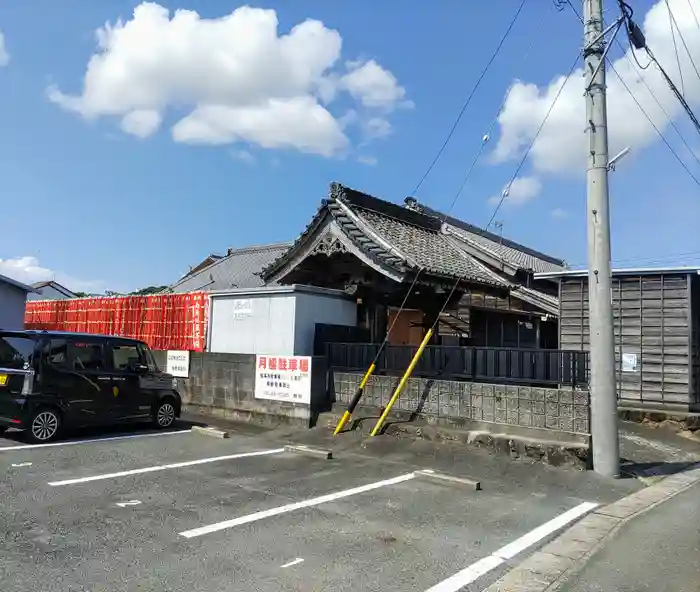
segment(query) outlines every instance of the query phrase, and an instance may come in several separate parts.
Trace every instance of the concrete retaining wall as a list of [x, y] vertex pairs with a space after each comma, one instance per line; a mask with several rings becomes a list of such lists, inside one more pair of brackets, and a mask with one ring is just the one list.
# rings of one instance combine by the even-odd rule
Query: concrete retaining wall
[[314, 424], [320, 412], [330, 407], [327, 395], [325, 358], [312, 358], [312, 398], [311, 405], [255, 399], [254, 395], [255, 365], [256, 355], [203, 352], [190, 352], [190, 378], [179, 380], [184, 405], [186, 409], [194, 412], [222, 417], [273, 424], [282, 422], [298, 424], [307, 427]]
[[[589, 435], [589, 392], [584, 390], [545, 388], [522, 386], [508, 386], [418, 378], [410, 378], [401, 396], [396, 404], [395, 409], [423, 415], [449, 419], [459, 419], [555, 432], [562, 432], [585, 435]], [[362, 404], [383, 408], [388, 402], [399, 380], [395, 377], [375, 375], [371, 377], [365, 389]], [[333, 372], [333, 384], [336, 401], [348, 403], [356, 391], [362, 378], [362, 373], [342, 372]]]

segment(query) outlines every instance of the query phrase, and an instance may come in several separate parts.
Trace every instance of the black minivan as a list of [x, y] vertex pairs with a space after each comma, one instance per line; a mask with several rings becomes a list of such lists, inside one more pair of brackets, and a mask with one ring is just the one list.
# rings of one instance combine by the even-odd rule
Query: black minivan
[[167, 428], [180, 416], [181, 398], [178, 392], [176, 379], [158, 369], [151, 351], [145, 343], [132, 339], [100, 335], [39, 331], [0, 331], [0, 433], [11, 427], [23, 429], [29, 441], [41, 443], [56, 439], [63, 428], [145, 421], [151, 421], [157, 428]]

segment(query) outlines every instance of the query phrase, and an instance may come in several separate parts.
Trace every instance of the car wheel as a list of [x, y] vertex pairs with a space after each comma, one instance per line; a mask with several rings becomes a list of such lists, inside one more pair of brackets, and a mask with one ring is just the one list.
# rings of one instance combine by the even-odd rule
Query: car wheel
[[160, 402], [154, 413], [154, 422], [157, 428], [168, 428], [174, 423], [176, 414], [173, 401], [167, 399]]
[[53, 440], [58, 436], [61, 426], [61, 418], [60, 414], [57, 410], [49, 408], [41, 408], [33, 414], [28, 424], [26, 431], [27, 438], [32, 442], [37, 443], [45, 443]]

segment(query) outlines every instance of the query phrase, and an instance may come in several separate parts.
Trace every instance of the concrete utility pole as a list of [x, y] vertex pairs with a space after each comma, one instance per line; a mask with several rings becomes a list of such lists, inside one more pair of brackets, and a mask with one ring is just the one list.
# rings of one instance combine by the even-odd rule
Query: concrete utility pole
[[589, 146], [587, 177], [587, 209], [590, 357], [591, 424], [593, 467], [596, 472], [608, 477], [619, 477], [619, 448], [612, 298], [612, 284], [608, 173], [608, 141], [604, 52], [603, 0], [583, 0], [584, 24], [584, 66], [586, 89], [586, 111]]

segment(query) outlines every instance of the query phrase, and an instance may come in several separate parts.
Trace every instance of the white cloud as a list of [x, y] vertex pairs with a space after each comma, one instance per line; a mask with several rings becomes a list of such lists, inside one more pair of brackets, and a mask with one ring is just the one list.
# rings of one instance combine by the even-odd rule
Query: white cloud
[[537, 196], [541, 192], [542, 186], [541, 182], [538, 177], [526, 176], [517, 178], [509, 185], [504, 186], [501, 195], [493, 196], [488, 200], [492, 205], [496, 205], [500, 203], [505, 192], [507, 194], [503, 200], [503, 204], [516, 205], [521, 205], [528, 202]]
[[140, 109], [129, 112], [122, 118], [121, 125], [122, 130], [133, 135], [143, 138], [150, 136], [157, 131], [161, 124], [162, 118], [158, 111]]
[[368, 140], [388, 137], [392, 133], [393, 129], [390, 122], [382, 117], [373, 117], [365, 121], [364, 121], [362, 125], [365, 137]]
[[255, 164], [255, 158], [253, 154], [247, 150], [239, 149], [240, 150], [235, 150], [231, 152], [232, 157], [243, 162], [247, 164]]
[[0, 30], [0, 67], [5, 66], [9, 63], [10, 59], [10, 55], [7, 50], [6, 47], [3, 33]]
[[406, 92], [404, 88], [399, 85], [395, 76], [389, 71], [380, 66], [374, 59], [364, 62], [347, 62], [348, 72], [340, 80], [341, 86], [366, 107], [379, 107], [391, 109], [404, 100]]
[[41, 266], [37, 258], [33, 256], [24, 256], [22, 257], [4, 259], [0, 259], [0, 274], [1, 274], [26, 284], [30, 284], [42, 281], [55, 281], [72, 291], [77, 292], [102, 293], [105, 287], [102, 281], [91, 281], [81, 280], [64, 273]]
[[378, 163], [378, 159], [375, 157], [363, 155], [359, 155], [357, 158], [358, 162], [369, 166], [376, 166]]
[[[584, 170], [587, 155], [585, 129], [585, 102], [583, 96], [583, 70], [579, 69], [571, 76], [531, 152], [532, 164], [536, 171], [551, 173]], [[496, 163], [519, 158], [531, 141], [564, 80], [564, 76], [558, 76], [549, 85], [542, 87], [524, 82], [516, 82], [509, 93], [504, 109], [499, 119], [500, 138], [492, 156]], [[628, 145], [637, 150], [652, 143], [658, 136], [612, 70], [608, 68], [607, 84], [608, 94], [608, 110], [611, 156]], [[643, 20], [639, 11], [635, 16], [638, 24], [642, 25], [649, 46], [676, 84], [680, 82], [667, 10], [664, 1], [660, 0], [652, 7]], [[632, 64], [634, 61], [628, 48], [627, 53], [632, 63], [624, 56], [614, 60], [614, 66], [657, 126], [662, 130], [668, 125], [666, 118], [646, 88]], [[688, 0], [669, 0], [671, 8], [696, 64], [700, 68], [700, 30], [696, 25]], [[686, 117], [680, 105], [654, 65], [641, 72], [644, 79], [672, 118]], [[686, 100], [692, 105], [700, 105], [700, 81], [676, 32], [677, 42], [684, 76]], [[700, 14], [700, 0], [690, 0], [696, 14]], [[643, 66], [649, 60], [642, 51], [636, 55]], [[624, 48], [628, 47], [622, 30], [618, 36]], [[612, 51], [619, 53], [617, 46], [613, 44]]]
[[555, 218], [556, 219], [563, 219], [568, 217], [570, 213], [566, 210], [562, 208], [554, 208], [550, 213], [551, 217]]
[[154, 133], [168, 112], [191, 111], [171, 128], [173, 139], [178, 142], [217, 145], [244, 141], [267, 148], [287, 148], [328, 156], [344, 153], [350, 143], [343, 129], [349, 122], [335, 116], [327, 107], [344, 91], [367, 111], [386, 112], [405, 99], [405, 89], [399, 85], [393, 74], [372, 60], [362, 63], [352, 63], [349, 71], [342, 69], [341, 58], [342, 39], [339, 31], [327, 28], [321, 21], [308, 19], [294, 26], [288, 33], [279, 34], [276, 11], [243, 6], [220, 18], [203, 18], [192, 10], [170, 10], [152, 2], [143, 2], [136, 7], [131, 20], [108, 23], [97, 31], [97, 51], [88, 62], [81, 94], [69, 95], [54, 87], [47, 90], [49, 99], [65, 109], [89, 118], [108, 116], [123, 117], [122, 128], [128, 133], [144, 136]]

